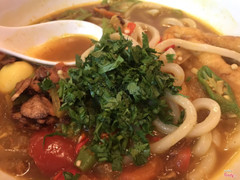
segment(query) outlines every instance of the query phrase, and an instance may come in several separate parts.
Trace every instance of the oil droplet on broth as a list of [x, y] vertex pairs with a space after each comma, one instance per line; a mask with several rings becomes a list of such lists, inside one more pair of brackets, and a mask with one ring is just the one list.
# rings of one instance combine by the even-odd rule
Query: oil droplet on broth
[[76, 54], [81, 55], [82, 53], [93, 45], [91, 39], [97, 39], [93, 37], [86, 35], [68, 35], [66, 36], [54, 38], [39, 46], [33, 48], [28, 51], [27, 54], [35, 58], [51, 61], [58, 61], [65, 62], [74, 61], [75, 59]]

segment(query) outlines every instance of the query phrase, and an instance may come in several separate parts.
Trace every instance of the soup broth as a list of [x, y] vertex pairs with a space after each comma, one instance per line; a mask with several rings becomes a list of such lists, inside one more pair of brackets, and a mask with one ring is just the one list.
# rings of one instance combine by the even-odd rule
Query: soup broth
[[89, 48], [93, 45], [91, 39], [95, 39], [90, 37], [82, 35], [83, 36], [66, 36], [58, 38], [55, 38], [38, 47], [34, 47], [33, 49], [29, 50], [27, 54], [30, 56], [41, 59], [52, 61], [56, 61], [65, 62], [74, 61], [75, 59], [76, 54], [80, 55]]
[[[85, 4], [79, 7], [60, 11], [42, 18], [34, 23], [65, 19], [77, 19], [89, 21], [102, 26], [105, 34], [111, 32], [112, 36], [95, 44], [88, 37], [78, 36], [68, 36], [51, 41], [44, 45], [29, 52], [34, 56], [41, 59], [68, 61], [74, 59], [76, 54], [81, 55], [94, 44], [93, 53], [79, 60], [76, 67], [67, 67], [61, 63], [53, 67], [40, 67], [32, 64], [35, 70], [34, 75], [19, 83], [11, 94], [0, 93], [0, 153], [0, 169], [18, 178], [33, 179], [51, 179], [58, 180], [67, 176], [77, 176], [81, 179], [186, 179], [209, 179], [213, 177], [215, 171], [223, 167], [227, 160], [231, 158], [240, 146], [238, 141], [239, 125], [240, 86], [236, 79], [240, 73], [240, 68], [236, 65], [232, 66], [225, 62], [220, 55], [200, 50], [198, 45], [205, 44], [211, 45], [207, 49], [211, 49], [215, 46], [236, 51], [232, 49], [228, 38], [216, 35], [213, 29], [182, 11], [150, 3], [142, 3], [133, 1], [113, 2], [104, 5], [98, 4]], [[157, 51], [163, 64], [161, 68], [163, 80], [175, 81], [162, 91], [171, 91], [170, 95], [166, 93], [157, 100], [152, 98], [162, 93], [159, 89], [165, 85], [150, 76], [156, 72], [154, 65], [133, 64], [143, 59], [144, 63], [154, 56], [155, 52], [146, 47], [146, 40], [141, 33], [146, 33], [149, 40], [149, 46]], [[63, 160], [59, 157], [54, 165], [51, 155], [37, 151], [43, 147], [54, 147], [60, 147], [59, 153], [67, 157]], [[144, 120], [153, 118], [151, 114], [149, 116], [142, 107], [151, 107], [160, 104], [163, 110], [155, 109], [151, 113], [158, 111], [158, 116], [154, 115], [155, 119], [151, 121], [154, 127], [151, 133], [145, 133], [146, 129], [152, 129], [152, 124], [146, 125]], [[140, 114], [143, 120], [124, 131], [125, 124], [113, 120], [129, 114], [130, 118], [126, 120], [126, 124]], [[230, 110], [226, 111], [216, 99], [214, 95], [219, 93], [226, 98], [221, 101], [234, 99], [230, 104]], [[139, 47], [135, 49], [130, 45], [126, 45], [123, 54], [107, 54], [113, 51], [122, 52], [118, 48], [127, 43], [122, 38], [121, 33]], [[199, 72], [206, 66], [211, 69], [206, 71], [213, 74], [205, 84], [201, 83]], [[142, 97], [148, 94], [147, 90], [138, 97], [143, 82], [148, 82], [151, 98], [147, 100]], [[183, 130], [176, 138], [165, 139], [181, 128], [188, 119], [189, 123], [185, 124], [186, 129], [192, 126], [186, 134]], [[100, 146], [108, 141], [112, 140], [108, 147], [114, 146], [123, 149], [115, 151], [114, 147], [109, 151]], [[179, 136], [184, 136], [167, 148], [155, 145], [161, 141], [168, 145]], [[122, 108], [114, 109], [128, 95], [130, 100]], [[160, 46], [170, 39], [183, 41], [179, 43], [171, 43], [166, 48]], [[134, 128], [138, 129], [131, 136], [130, 141], [122, 142], [126, 140], [124, 136]], [[110, 98], [111, 92], [118, 92], [122, 87], [127, 89]], [[0, 62], [14, 58], [3, 55]], [[77, 118], [82, 118], [83, 124], [79, 129]], [[139, 105], [127, 107], [131, 100]], [[153, 68], [147, 74], [141, 75], [147, 68]], [[116, 70], [121, 66], [125, 67], [122, 73]], [[210, 130], [204, 130], [203, 125], [207, 121], [205, 128], [212, 126]], [[214, 125], [208, 119], [209, 117], [218, 123]], [[53, 171], [52, 166], [59, 166], [58, 171]], [[198, 126], [200, 133], [192, 132]], [[100, 139], [96, 146], [90, 144]], [[183, 46], [186, 41], [194, 44]], [[135, 59], [127, 65], [127, 59]], [[110, 108], [102, 113], [102, 107]], [[139, 144], [134, 144], [137, 135]], [[120, 76], [124, 78], [123, 83], [119, 81]], [[130, 74], [127, 68], [133, 66]], [[122, 162], [117, 164], [114, 157]], [[68, 150], [61, 152], [62, 146]], [[110, 157], [105, 154], [116, 153]], [[58, 144], [51, 143], [53, 138]], [[232, 87], [231, 92], [225, 87]], [[195, 51], [190, 48], [196, 45]], [[149, 53], [148, 59], [143, 58]], [[89, 163], [82, 169], [85, 162]], [[129, 79], [135, 80], [129, 84]], [[203, 88], [209, 84], [209, 89]], [[136, 53], [131, 54], [132, 48]], [[179, 75], [183, 70], [184, 76]], [[191, 121], [195, 116], [196, 122]], [[105, 42], [105, 46], [98, 45]], [[168, 64], [175, 67], [168, 68]], [[86, 91], [77, 91], [82, 88]], [[120, 34], [114, 32], [121, 30]], [[118, 123], [116, 128], [113, 123]], [[201, 98], [201, 102], [195, 101]], [[107, 116], [109, 112], [114, 114]], [[192, 106], [192, 110], [187, 109]]]

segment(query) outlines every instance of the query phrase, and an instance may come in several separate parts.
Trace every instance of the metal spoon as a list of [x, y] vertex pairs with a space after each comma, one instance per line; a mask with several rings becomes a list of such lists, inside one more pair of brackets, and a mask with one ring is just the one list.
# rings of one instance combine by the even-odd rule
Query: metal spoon
[[[60, 20], [58, 21], [54, 21], [33, 25], [18, 27], [10, 27], [0, 26], [0, 51], [20, 58], [33, 63], [49, 65], [54, 65], [59, 62], [49, 61], [28, 56], [27, 51], [31, 48], [45, 43], [49, 40], [54, 37], [60, 37], [66, 34], [75, 35], [83, 34], [84, 35], [89, 35], [95, 37], [98, 41], [102, 35], [102, 28], [96, 25], [89, 22], [76, 20]], [[66, 62], [65, 65], [74, 65], [75, 61], [71, 62]]]

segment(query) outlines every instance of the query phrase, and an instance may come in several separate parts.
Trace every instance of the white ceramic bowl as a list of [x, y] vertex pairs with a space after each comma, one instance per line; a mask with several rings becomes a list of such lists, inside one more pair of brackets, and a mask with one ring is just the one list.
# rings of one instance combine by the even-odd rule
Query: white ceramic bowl
[[[212, 25], [218, 31], [223, 34], [234, 35], [240, 35], [240, 13], [237, 8], [240, 7], [240, 1], [236, 0], [147, 0], [153, 2], [154, 2], [176, 8], [181, 9], [197, 17], [207, 23]], [[40, 18], [49, 13], [54, 12], [61, 9], [73, 6], [83, 3], [91, 2], [97, 0], [30, 0], [0, 0], [0, 25], [11, 26], [20, 26], [29, 24], [35, 20]], [[225, 166], [220, 169], [215, 173], [215, 178], [213, 179], [219, 180], [230, 179], [224, 173], [229, 172], [235, 176], [234, 179], [240, 179], [240, 150], [227, 162]], [[14, 180], [15, 178], [8, 175], [0, 171], [0, 179], [7, 180]]]

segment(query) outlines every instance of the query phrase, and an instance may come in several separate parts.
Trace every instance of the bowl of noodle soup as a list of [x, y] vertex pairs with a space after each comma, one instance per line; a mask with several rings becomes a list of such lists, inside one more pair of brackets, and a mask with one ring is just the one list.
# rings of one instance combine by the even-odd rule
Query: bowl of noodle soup
[[[240, 23], [232, 2], [227, 5], [217, 0], [209, 1], [194, 0], [170, 1], [165, 0], [157, 1], [144, 1], [140, 3], [127, 3], [123, 5], [110, 6], [110, 10], [104, 6], [100, 8], [93, 1], [79, 0], [71, 0], [67, 1], [61, 0], [52, 1], [38, 0], [15, 0], [7, 1], [1, 0], [0, 5], [0, 26], [21, 26], [49, 21], [65, 19], [78, 19], [80, 14], [74, 13], [77, 6], [92, 12], [94, 8], [94, 14], [83, 18], [102, 27], [103, 23], [102, 17], [94, 15], [99, 14], [105, 17], [107, 23], [112, 25], [113, 31], [109, 36], [110, 40], [117, 41], [123, 37], [132, 42], [132, 46], [144, 46], [145, 40], [141, 33], [146, 33], [149, 47], [159, 53], [158, 59], [163, 62], [161, 69], [162, 73], [170, 74], [168, 78], [174, 78], [173, 86], [182, 88], [176, 93], [167, 90], [161, 98], [167, 105], [171, 111], [171, 121], [165, 121], [164, 117], [158, 116], [152, 121], [153, 127], [152, 136], [158, 138], [149, 138], [149, 148], [151, 152], [145, 165], [141, 164], [142, 171], [148, 170], [149, 161], [154, 170], [158, 166], [163, 166], [160, 172], [147, 176], [146, 179], [225, 179], [231, 177], [236, 178], [240, 176], [239, 170], [240, 154], [240, 84], [238, 79], [240, 75], [240, 37], [235, 37], [240, 35]], [[14, 83], [14, 89], [8, 90], [1, 90], [0, 97], [4, 99], [0, 105], [1, 121], [1, 126], [7, 128], [0, 128], [0, 157], [5, 158], [0, 165], [0, 179], [7, 179], [49, 179], [48, 172], [40, 173], [33, 164], [37, 161], [33, 155], [28, 156], [30, 138], [32, 138], [32, 134], [46, 128], [48, 125], [59, 131], [59, 123], [65, 123], [57, 120], [62, 118], [61, 114], [48, 112], [47, 116], [42, 119], [24, 113], [23, 106], [30, 101], [31, 97], [18, 107], [16, 101], [22, 92], [18, 94], [17, 83], [32, 78], [30, 82], [42, 83], [43, 78], [31, 77], [32, 72], [37, 73], [39, 66], [22, 64], [12, 70], [17, 73], [19, 68], [26, 68], [30, 73], [25, 73], [22, 79]], [[100, 179], [106, 176], [110, 179], [124, 179], [131, 176], [138, 178], [142, 175], [140, 170], [135, 169], [132, 165], [134, 158], [124, 154], [124, 163], [123, 173], [108, 171], [99, 162], [95, 164], [90, 174], [83, 174], [90, 179], [94, 176]], [[67, 69], [64, 65], [55, 68], [47, 67], [50, 80], [54, 72], [58, 77], [57, 84], [60, 79], [68, 79]], [[55, 103], [51, 90], [46, 97], [38, 96], [38, 91], [31, 87], [31, 83], [23, 90], [32, 96], [40, 98], [42, 102]], [[85, 51], [80, 57], [87, 62], [94, 47]], [[78, 143], [82, 137], [80, 133], [72, 138], [74, 143]], [[1, 73], [6, 64], [1, 64], [0, 83], [4, 83]], [[5, 55], [0, 60], [5, 60], [12, 58]], [[49, 120], [49, 116], [54, 117], [57, 122]], [[73, 9], [73, 13], [67, 14], [68, 9]], [[107, 167], [112, 162], [109, 160], [105, 162]], [[86, 135], [93, 136], [90, 132], [86, 131]], [[154, 164], [156, 159], [163, 162]], [[109, 11], [115, 13], [108, 16]], [[98, 171], [106, 171], [104, 175]], [[119, 34], [119, 27], [123, 35]], [[27, 124], [22, 118], [27, 119]], [[140, 176], [135, 176], [139, 172]], [[65, 100], [60, 99], [61, 103]], [[188, 169], [184, 169], [186, 165]]]

